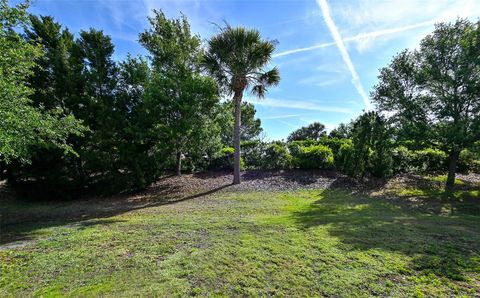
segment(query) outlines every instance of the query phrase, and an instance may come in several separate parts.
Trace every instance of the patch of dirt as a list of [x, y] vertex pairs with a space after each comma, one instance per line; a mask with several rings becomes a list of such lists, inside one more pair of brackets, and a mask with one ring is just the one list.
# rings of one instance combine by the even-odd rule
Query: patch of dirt
[[457, 173], [456, 178], [464, 182], [474, 184], [480, 185], [480, 174], [476, 173], [470, 173], [468, 174], [458, 174]]
[[168, 176], [161, 179], [146, 191], [147, 194], [156, 194], [161, 193], [167, 190], [171, 193], [194, 193], [200, 191], [214, 190], [220, 188], [225, 188], [230, 191], [285, 191], [303, 189], [319, 189], [328, 188], [336, 186], [352, 186], [356, 185], [355, 181], [341, 174], [331, 171], [317, 171], [291, 170], [285, 171], [281, 170], [279, 171], [247, 171], [242, 173], [242, 183], [238, 185], [232, 185], [233, 176], [231, 172], [212, 172], [193, 174], [186, 174], [179, 176]]
[[0, 251], [5, 250], [9, 250], [13, 249], [22, 248], [28, 245], [38, 242], [38, 240], [24, 240], [20, 241], [12, 242], [6, 244], [0, 245]]

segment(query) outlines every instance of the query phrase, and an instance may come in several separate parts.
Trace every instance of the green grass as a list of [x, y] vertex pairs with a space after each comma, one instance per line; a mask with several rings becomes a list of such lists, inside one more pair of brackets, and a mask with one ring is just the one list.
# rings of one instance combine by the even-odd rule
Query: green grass
[[16, 235], [33, 241], [22, 247], [0, 251], [0, 296], [41, 296], [45, 297], [68, 296], [262, 296], [326, 296], [349, 297], [388, 296], [439, 296], [476, 296], [480, 290], [480, 218], [478, 204], [466, 209], [457, 204], [436, 202], [435, 207], [425, 209], [401, 198], [387, 199], [359, 194], [350, 194], [343, 190], [327, 190], [284, 192], [234, 192], [228, 190], [176, 203], [145, 208], [106, 217], [89, 217], [88, 221], [66, 216], [70, 208], [78, 208], [77, 203], [48, 204], [48, 210], [35, 204], [21, 206], [27, 214], [30, 208], [36, 212], [57, 212], [65, 217], [38, 223], [24, 223], [5, 227], [3, 232], [11, 238], [0, 239], [5, 244]]

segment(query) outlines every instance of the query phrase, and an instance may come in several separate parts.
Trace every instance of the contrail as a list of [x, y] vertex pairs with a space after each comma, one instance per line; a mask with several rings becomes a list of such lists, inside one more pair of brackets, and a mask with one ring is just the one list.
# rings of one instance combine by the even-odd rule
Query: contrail
[[353, 41], [362, 39], [375, 37], [392, 34], [410, 30], [433, 25], [438, 21], [435, 20], [429, 20], [431, 21], [427, 21], [410, 25], [399, 27], [387, 29], [376, 31], [365, 33], [361, 33], [352, 37], [345, 38], [342, 40], [347, 41]]
[[317, 0], [317, 4], [320, 6], [324, 19], [337, 47], [339, 50], [343, 60], [351, 74], [352, 78], [352, 82], [360, 96], [361, 96], [363, 100], [367, 110], [371, 110], [371, 104], [367, 95], [362, 85], [358, 74], [353, 64], [343, 41], [338, 29], [330, 15], [328, 4], [326, 0]]
[[310, 51], [316, 49], [332, 46], [336, 45], [336, 43], [334, 42], [328, 42], [330, 43], [325, 43], [312, 46], [308, 47], [290, 50], [289, 50], [272, 55], [272, 57], [279, 57], [292, 54], [301, 52]]
[[[350, 37], [343, 38], [343, 42], [355, 41], [367, 38], [371, 38], [376, 37], [402, 32], [419, 28], [426, 27], [433, 25], [438, 21], [436, 20], [427, 21], [410, 25], [400, 27], [392, 28], [370, 32], [363, 33]], [[308, 47], [284, 51], [273, 55], [273, 57], [279, 57], [301, 52], [310, 51], [316, 49], [323, 48], [336, 45], [336, 42], [329, 42], [315, 45]]]

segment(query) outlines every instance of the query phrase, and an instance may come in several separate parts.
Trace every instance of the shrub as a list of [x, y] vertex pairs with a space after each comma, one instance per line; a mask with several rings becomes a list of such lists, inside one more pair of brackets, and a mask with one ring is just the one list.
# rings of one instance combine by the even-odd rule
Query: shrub
[[423, 172], [437, 172], [446, 170], [447, 160], [447, 155], [444, 151], [434, 148], [426, 148], [426, 149], [414, 151], [412, 160], [412, 164], [418, 171]]
[[348, 168], [351, 163], [353, 153], [354, 149], [351, 140], [348, 140], [348, 141], [341, 145], [339, 149], [338, 153], [335, 157], [335, 166], [340, 170], [343, 172], [348, 172]]
[[325, 146], [321, 145], [316, 145], [318, 146], [301, 147], [298, 153], [295, 157], [295, 164], [299, 167], [305, 169], [331, 169], [334, 164], [334, 159], [333, 154], [331, 149]]
[[292, 142], [289, 142], [287, 146], [290, 153], [294, 159], [299, 156], [299, 155], [301, 151], [303, 146], [302, 147], [302, 142], [296, 141]]
[[386, 177], [391, 176], [393, 171], [392, 167], [393, 163], [392, 154], [391, 150], [388, 145], [382, 144], [381, 146], [377, 141], [375, 148], [371, 151], [371, 155], [369, 157], [368, 171], [374, 176], [379, 177]]
[[291, 167], [292, 163], [292, 157], [285, 146], [282, 143], [276, 142], [269, 144], [266, 149], [263, 158], [263, 168], [268, 169], [286, 169]]
[[263, 160], [267, 145], [266, 143], [256, 140], [252, 141], [242, 142], [241, 146], [242, 154], [242, 158], [244, 159], [246, 168], [251, 169], [261, 169], [263, 166]]
[[463, 149], [465, 150], [462, 150], [459, 157], [458, 166], [458, 171], [461, 172], [467, 172], [474, 171], [474, 169], [477, 163], [475, 162], [476, 158], [475, 154], [471, 151], [467, 149]]
[[[209, 169], [216, 170], [233, 170], [234, 156], [234, 148], [230, 147], [225, 147], [219, 152], [217, 156], [212, 159], [210, 163]], [[241, 161], [241, 167], [242, 171], [244, 169], [244, 165], [245, 163], [243, 157], [242, 157], [240, 163]]]
[[404, 173], [411, 172], [413, 169], [412, 165], [412, 161], [414, 153], [406, 147], [402, 145], [393, 149], [392, 153], [393, 165], [393, 172], [396, 173]]
[[472, 163], [471, 168], [471, 172], [477, 173], [480, 174], [480, 160], [474, 160]]
[[337, 156], [338, 153], [340, 149], [340, 147], [345, 143], [350, 141], [348, 139], [344, 139], [327, 137], [322, 137], [318, 143], [321, 145], [323, 145], [329, 147], [334, 155], [335, 156]]

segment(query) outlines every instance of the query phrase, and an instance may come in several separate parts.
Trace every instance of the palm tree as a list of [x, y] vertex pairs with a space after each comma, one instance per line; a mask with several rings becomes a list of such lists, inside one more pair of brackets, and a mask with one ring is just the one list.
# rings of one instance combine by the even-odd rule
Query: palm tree
[[280, 80], [279, 72], [276, 67], [269, 70], [264, 70], [271, 59], [276, 43], [273, 41], [262, 39], [258, 30], [241, 27], [234, 28], [228, 25], [220, 31], [220, 33], [209, 40], [207, 49], [203, 60], [203, 64], [206, 70], [215, 78], [222, 90], [228, 95], [233, 95], [233, 99], [235, 107], [234, 144], [235, 153], [234, 156], [234, 177], [233, 184], [240, 184], [240, 137], [241, 115], [241, 102], [245, 91], [250, 90], [252, 94], [262, 99], [267, 92], [267, 88], [278, 84]]

